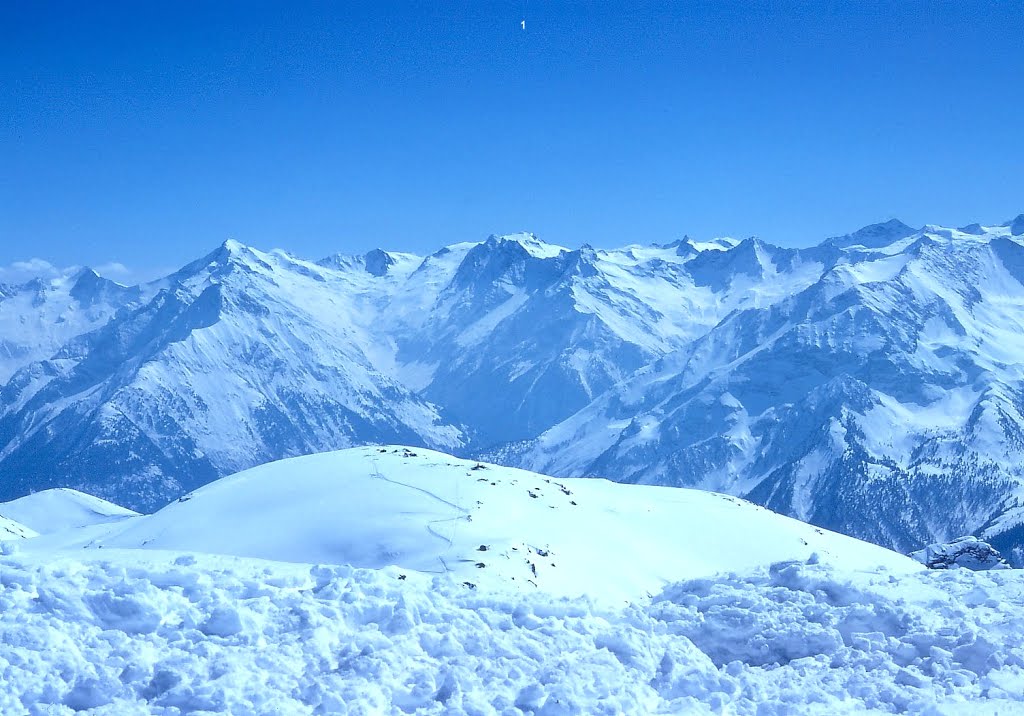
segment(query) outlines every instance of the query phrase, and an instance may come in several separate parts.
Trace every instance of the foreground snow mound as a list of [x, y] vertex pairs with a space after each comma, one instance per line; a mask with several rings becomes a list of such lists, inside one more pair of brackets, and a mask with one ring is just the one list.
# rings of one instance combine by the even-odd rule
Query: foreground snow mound
[[50, 534], [64, 530], [118, 521], [139, 514], [105, 500], [71, 489], [57, 488], [42, 491], [4, 503], [0, 503], [0, 514], [17, 521], [40, 534]]
[[911, 553], [912, 558], [931, 569], [946, 569], [958, 567], [981, 571], [995, 569], [1008, 569], [1009, 565], [999, 552], [989, 544], [971, 536], [965, 536], [948, 543], [937, 543], [929, 545], [925, 548]]
[[28, 556], [0, 558], [0, 713], [185, 714], [309, 714], [370, 713], [583, 715], [624, 713], [747, 714], [828, 714], [879, 713], [974, 714], [1019, 713], [1024, 680], [1024, 651], [1020, 641], [1024, 575], [1020, 572], [922, 571], [895, 579], [887, 575], [842, 575], [821, 564], [787, 563], [746, 576], [693, 580], [671, 586], [651, 605], [608, 609], [588, 600], [557, 600], [539, 593], [488, 592], [393, 569], [375, 571], [187, 555], [110, 550], [78, 553], [95, 561], [60, 558], [41, 564]]
[[873, 545], [806, 525], [733, 497], [693, 490], [620, 484], [594, 479], [559, 480], [526, 471], [462, 460], [441, 453], [401, 447], [373, 447], [301, 457], [263, 465], [207, 485], [149, 517], [128, 521], [102, 539], [89, 532], [89, 542], [102, 547], [183, 550], [298, 562], [344, 564], [373, 569], [393, 565], [426, 573], [447, 574], [470, 585], [510, 585], [568, 595], [588, 594], [609, 599], [639, 599], [657, 592], [669, 581], [757, 567], [788, 559], [805, 559], [815, 552], [825, 561], [850, 569], [872, 569], [880, 565], [902, 573], [922, 569], [913, 560]]

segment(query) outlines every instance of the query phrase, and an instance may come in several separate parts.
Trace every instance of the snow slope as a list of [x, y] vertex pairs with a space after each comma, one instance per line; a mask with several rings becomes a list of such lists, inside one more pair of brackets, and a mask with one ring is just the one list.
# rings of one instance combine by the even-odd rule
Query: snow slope
[[0, 514], [27, 526], [39, 534], [48, 534], [93, 525], [111, 523], [139, 514], [112, 503], [75, 490], [63, 488], [56, 488], [36, 493], [4, 503], [0, 503]]
[[[460, 582], [615, 600], [635, 600], [659, 591], [668, 581], [759, 567], [782, 560], [816, 558], [852, 570], [884, 566], [897, 573], [919, 571], [919, 563], [871, 544], [812, 527], [729, 496], [692, 490], [622, 485], [602, 480], [557, 480], [530, 472], [459, 459], [432, 451], [391, 446], [358, 448], [273, 462], [216, 481], [177, 500], [153, 515], [119, 522], [98, 530], [83, 530], [77, 543], [92, 548], [120, 548], [202, 552], [306, 563], [344, 564], [368, 568], [396, 566], [429, 574], [445, 574]], [[64, 533], [59, 542], [43, 538], [24, 545], [23, 549], [69, 547], [75, 542]]]

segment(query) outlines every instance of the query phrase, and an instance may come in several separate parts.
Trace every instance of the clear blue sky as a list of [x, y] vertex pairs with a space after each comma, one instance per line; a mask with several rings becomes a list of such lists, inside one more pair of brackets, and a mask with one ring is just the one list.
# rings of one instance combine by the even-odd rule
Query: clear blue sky
[[228, 238], [311, 257], [380, 246], [421, 252], [494, 233], [528, 230], [565, 245], [668, 241], [681, 236], [752, 235], [783, 245], [803, 245], [894, 215], [911, 224], [998, 223], [1024, 211], [1024, 3], [963, 0], [926, 2], [726, 2], [562, 3], [551, 0], [270, 4], [254, 2], [58, 3], [24, 0], [0, 5], [0, 265], [37, 256], [60, 265], [120, 261], [142, 270], [178, 266]]

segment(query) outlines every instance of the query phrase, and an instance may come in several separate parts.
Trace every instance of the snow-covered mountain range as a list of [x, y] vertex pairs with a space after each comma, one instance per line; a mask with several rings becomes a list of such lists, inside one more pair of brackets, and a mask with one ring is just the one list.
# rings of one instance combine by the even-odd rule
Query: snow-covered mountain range
[[170, 276], [142, 286], [121, 287], [86, 270], [65, 278], [0, 289], [0, 500], [49, 487], [72, 487], [147, 511], [218, 477], [277, 458], [371, 443], [398, 442], [472, 455], [561, 476], [601, 476], [620, 481], [708, 488], [745, 497], [806, 521], [904, 551], [967, 534], [983, 536], [1020, 564], [1024, 537], [1024, 217], [1000, 225], [913, 229], [893, 220], [804, 249], [780, 248], [755, 239], [570, 250], [521, 234], [451, 245], [427, 257], [384, 251], [306, 261], [279, 251], [263, 252], [231, 241]]

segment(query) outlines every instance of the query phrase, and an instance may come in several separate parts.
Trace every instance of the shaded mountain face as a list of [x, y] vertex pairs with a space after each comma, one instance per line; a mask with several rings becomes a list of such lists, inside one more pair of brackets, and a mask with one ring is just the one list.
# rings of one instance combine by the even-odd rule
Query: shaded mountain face
[[[569, 250], [522, 233], [448, 246], [427, 257], [380, 250], [311, 262], [230, 243], [162, 280], [128, 289], [86, 273], [64, 283], [2, 289], [0, 307], [8, 370], [0, 396], [0, 500], [51, 486], [70, 486], [146, 510], [217, 477], [276, 458], [375, 442], [398, 442], [470, 454], [563, 476], [599, 475], [622, 481], [710, 488], [746, 497], [792, 516], [904, 551], [967, 534], [982, 536], [1012, 558], [1024, 537], [1024, 493], [1020, 466], [1024, 441], [1024, 254], [1017, 219], [1000, 226], [912, 229], [894, 219], [806, 249], [784, 249], [756, 239]], [[39, 331], [20, 329], [16, 315]]]

